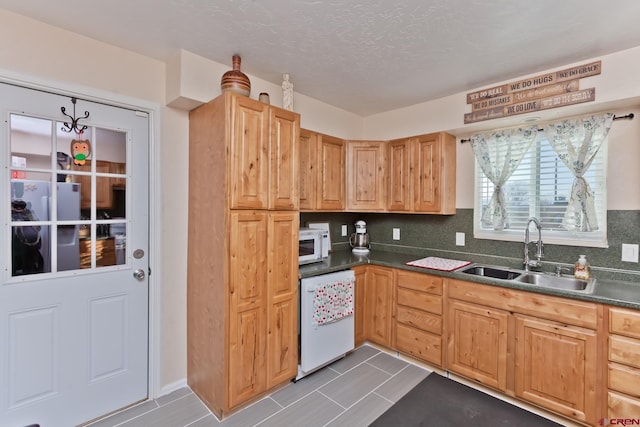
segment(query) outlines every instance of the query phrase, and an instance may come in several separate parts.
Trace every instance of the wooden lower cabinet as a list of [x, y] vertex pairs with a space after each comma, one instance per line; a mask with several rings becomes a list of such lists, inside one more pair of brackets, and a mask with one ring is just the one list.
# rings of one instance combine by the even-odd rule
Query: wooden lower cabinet
[[[219, 271], [225, 265], [208, 267], [206, 272], [198, 271], [199, 281], [193, 279], [190, 284], [188, 299], [189, 304], [188, 321], [189, 384], [202, 400], [220, 417], [264, 393], [269, 389], [292, 379], [297, 375], [297, 317], [298, 313], [297, 234], [299, 227], [299, 213], [261, 210], [232, 210], [229, 214], [229, 236], [228, 267], [226, 274]], [[225, 275], [226, 284], [223, 289], [218, 282]], [[210, 273], [210, 279], [204, 281], [202, 273]], [[204, 262], [208, 257], [202, 256]]]
[[596, 420], [596, 410], [597, 400], [596, 389], [597, 385], [596, 376], [597, 339], [595, 331], [545, 320], [516, 315], [515, 391], [515, 395], [528, 401], [580, 421], [592, 423]]
[[229, 374], [229, 407], [235, 407], [266, 390], [266, 320], [267, 240], [267, 229], [268, 217], [266, 211], [232, 211], [230, 223], [230, 272], [229, 282], [230, 286], [229, 303], [229, 354], [228, 358]]
[[395, 349], [439, 367], [443, 366], [444, 358], [442, 340], [443, 327], [442, 323], [443, 301], [443, 278], [436, 276], [399, 270], [396, 274], [396, 296], [395, 333]]
[[267, 257], [268, 261], [267, 290], [267, 383], [268, 389], [289, 380], [297, 375], [298, 369], [298, 245], [297, 233], [299, 228], [299, 214], [295, 212], [274, 212], [270, 211], [268, 215], [268, 228]]
[[601, 344], [597, 331], [602, 331], [603, 306], [594, 303], [457, 280], [449, 279], [447, 283], [448, 305], [448, 352], [447, 369], [538, 406], [585, 424], [593, 425], [604, 415], [599, 402], [605, 397], [600, 379], [602, 375]]
[[606, 416], [610, 419], [640, 419], [640, 400], [632, 398], [625, 394], [618, 393], [613, 391], [609, 391], [607, 397], [608, 415]]
[[368, 266], [366, 274], [366, 290], [365, 294], [366, 302], [365, 315], [366, 335], [369, 340], [376, 343], [387, 347], [391, 347], [392, 341], [393, 319], [393, 310], [395, 273], [394, 269], [376, 266]]
[[607, 417], [611, 419], [617, 418], [632, 419], [640, 419], [640, 311], [611, 307], [608, 310], [608, 329], [607, 352], [608, 357], [607, 382], [608, 386], [607, 401]]
[[367, 267], [355, 267], [353, 269], [355, 277], [354, 300], [354, 341], [356, 347], [364, 343], [367, 338], [365, 326], [366, 311], [366, 299], [365, 295], [366, 283], [366, 275]]
[[477, 381], [483, 384], [505, 392], [507, 388], [507, 341], [508, 319], [509, 313], [505, 311], [456, 300], [449, 300], [448, 304], [449, 314], [448, 369]]

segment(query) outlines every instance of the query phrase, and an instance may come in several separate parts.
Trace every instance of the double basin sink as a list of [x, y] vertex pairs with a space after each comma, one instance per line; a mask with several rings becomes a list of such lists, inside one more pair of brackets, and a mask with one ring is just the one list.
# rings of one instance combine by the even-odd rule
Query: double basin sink
[[582, 280], [570, 276], [554, 275], [543, 273], [512, 269], [502, 267], [477, 264], [476, 263], [456, 271], [468, 274], [490, 278], [512, 281], [527, 285], [584, 293], [591, 293], [596, 279]]

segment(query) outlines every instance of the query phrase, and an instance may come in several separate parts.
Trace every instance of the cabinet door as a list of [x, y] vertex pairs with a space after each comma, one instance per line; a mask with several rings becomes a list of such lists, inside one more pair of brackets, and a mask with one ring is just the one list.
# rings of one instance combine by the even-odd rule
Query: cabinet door
[[231, 116], [232, 124], [231, 129], [229, 185], [231, 209], [268, 209], [268, 179], [269, 135], [268, 130], [269, 112], [269, 106], [265, 104], [243, 96], [232, 96], [231, 101]]
[[346, 190], [347, 198], [346, 205], [348, 211], [375, 211], [384, 210], [386, 206], [386, 200], [385, 196], [386, 190], [385, 172], [386, 154], [386, 142], [376, 141], [347, 141], [347, 152], [346, 164], [348, 185]]
[[267, 389], [291, 379], [297, 375], [298, 349], [298, 246], [299, 214], [295, 212], [270, 212], [268, 216], [268, 268], [267, 343]]
[[382, 267], [377, 267], [369, 266], [366, 275], [366, 307], [365, 311], [366, 317], [365, 322], [368, 339], [379, 344], [391, 348], [392, 338], [393, 322], [394, 270]]
[[545, 320], [516, 315], [515, 395], [535, 404], [592, 425], [596, 424], [596, 380], [597, 372], [596, 367], [597, 345], [595, 331]]
[[269, 123], [270, 131], [270, 151], [269, 202], [269, 210], [297, 210], [299, 206], [299, 185], [298, 180], [299, 160], [298, 153], [300, 126], [299, 115], [295, 113], [271, 106]]
[[316, 208], [320, 210], [344, 210], [345, 206], [345, 141], [337, 138], [319, 134], [318, 153], [317, 157], [320, 169], [317, 176], [317, 199]]
[[449, 299], [448, 357], [448, 366], [449, 370], [463, 375], [504, 392], [507, 386], [507, 346], [508, 312], [500, 310]]
[[[110, 164], [110, 172], [114, 174], [125, 175], [126, 173], [126, 163], [112, 162]], [[126, 177], [115, 177], [111, 179], [111, 184], [113, 188], [113, 186], [122, 187], [126, 186]]]
[[441, 205], [440, 197], [442, 190], [440, 186], [439, 178], [441, 165], [440, 160], [440, 147], [437, 134], [430, 134], [418, 138], [415, 142], [415, 158], [417, 162], [415, 166], [415, 179], [414, 183], [415, 197], [415, 210], [422, 212], [439, 212]]
[[[265, 306], [267, 271], [267, 213], [258, 211], [234, 211], [230, 213], [229, 266], [228, 286], [229, 290], [229, 340], [228, 345], [229, 407], [234, 407], [266, 390], [265, 342], [266, 330], [265, 320], [266, 314]], [[223, 309], [220, 307], [210, 307], [215, 310]]]
[[354, 291], [355, 295], [354, 302], [355, 332], [355, 345], [356, 347], [363, 343], [367, 339], [365, 326], [366, 310], [365, 284], [366, 280], [366, 267], [358, 267], [353, 268], [355, 276], [355, 287]]
[[316, 208], [316, 175], [318, 170], [317, 165], [317, 160], [318, 148], [317, 144], [318, 134], [301, 128], [300, 134], [299, 153], [300, 153], [299, 194], [299, 206], [301, 210], [311, 210]]
[[408, 139], [396, 140], [388, 142], [387, 181], [388, 183], [387, 198], [387, 209], [390, 211], [411, 211], [413, 208], [412, 189], [411, 154], [411, 141]]
[[418, 136], [414, 143], [414, 210], [418, 212], [448, 214], [455, 214], [455, 136], [443, 133]]
[[[96, 177], [96, 187], [95, 200], [97, 209], [111, 209], [113, 206], [112, 179], [108, 177]], [[91, 209], [91, 176], [78, 176], [77, 179], [81, 186], [80, 190], [81, 194], [81, 209]], [[111, 168], [111, 162], [98, 160], [96, 163], [96, 173], [112, 173]], [[87, 172], [91, 172], [91, 160], [87, 160], [83, 166], [75, 165], [75, 170]]]

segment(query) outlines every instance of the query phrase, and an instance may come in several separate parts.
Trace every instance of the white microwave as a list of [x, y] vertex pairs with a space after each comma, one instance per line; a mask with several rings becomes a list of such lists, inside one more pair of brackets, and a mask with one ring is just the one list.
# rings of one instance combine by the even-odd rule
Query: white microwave
[[329, 248], [329, 244], [328, 231], [319, 229], [305, 228], [301, 228], [299, 231], [299, 265], [320, 262], [327, 258], [328, 258]]

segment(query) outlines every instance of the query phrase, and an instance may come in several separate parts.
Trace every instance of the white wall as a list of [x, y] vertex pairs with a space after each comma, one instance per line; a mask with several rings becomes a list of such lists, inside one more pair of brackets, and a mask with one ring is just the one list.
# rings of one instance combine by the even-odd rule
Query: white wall
[[[168, 389], [183, 382], [186, 377], [186, 277], [188, 178], [188, 110], [165, 106], [182, 90], [191, 91], [190, 95], [206, 101], [220, 94], [219, 79], [231, 66], [185, 55], [201, 66], [194, 71], [203, 80], [191, 88], [178, 87], [171, 93], [171, 79], [179, 78], [181, 70], [172, 68], [176, 63], [168, 64], [15, 14], [0, 9], [0, 39], [6, 42], [0, 52], [0, 77], [48, 87], [62, 91], [136, 105], [138, 101], [159, 107], [160, 113], [156, 143], [160, 152], [160, 163], [153, 166], [161, 170], [161, 180], [157, 192], [162, 202], [161, 213], [160, 235], [154, 237], [160, 240], [162, 252], [158, 265], [162, 268], [153, 275], [162, 278], [162, 287], [159, 291], [160, 300], [161, 348], [159, 357], [160, 375], [158, 389]], [[362, 120], [359, 116], [296, 93], [294, 97], [294, 110], [302, 114], [301, 127], [346, 138], [359, 139], [362, 134]], [[256, 99], [259, 92], [269, 92], [272, 105], [282, 106], [281, 87], [249, 75], [252, 82], [252, 97]], [[75, 56], [69, 57], [69, 49], [73, 50]]]
[[[17, 15], [0, 10], [0, 39], [6, 41], [0, 52], [0, 76], [48, 86], [70, 92], [135, 104], [139, 99], [142, 103], [160, 106], [159, 131], [156, 142], [160, 152], [160, 167], [163, 173], [159, 191], [162, 202], [162, 257], [159, 263], [163, 270], [155, 273], [162, 278], [162, 288], [159, 295], [162, 301], [161, 325], [160, 387], [184, 380], [186, 373], [186, 224], [188, 152], [188, 113], [165, 107], [165, 64], [161, 62]], [[73, 55], [68, 56], [71, 48]]]
[[[501, 128], [523, 124], [524, 119], [535, 116], [540, 118], [539, 123], [590, 112], [610, 111], [622, 116], [633, 111], [636, 119], [615, 121], [609, 134], [608, 210], [631, 210], [640, 209], [640, 186], [627, 184], [640, 182], [640, 118], [638, 114], [640, 103], [640, 46], [609, 55], [559, 67], [561, 69], [598, 60], [602, 60], [602, 74], [580, 80], [580, 88], [596, 87], [596, 99], [592, 102], [500, 119], [465, 125], [464, 114], [471, 111], [471, 106], [466, 103], [466, 94], [481, 88], [404, 108], [370, 116], [364, 118], [363, 138], [385, 140], [439, 131], [447, 131], [461, 138], [467, 138], [476, 131]], [[469, 144], [457, 144], [457, 208], [473, 208], [474, 158]], [[490, 86], [496, 86], [507, 82], [497, 82]], [[545, 73], [539, 72], [523, 78]]]

